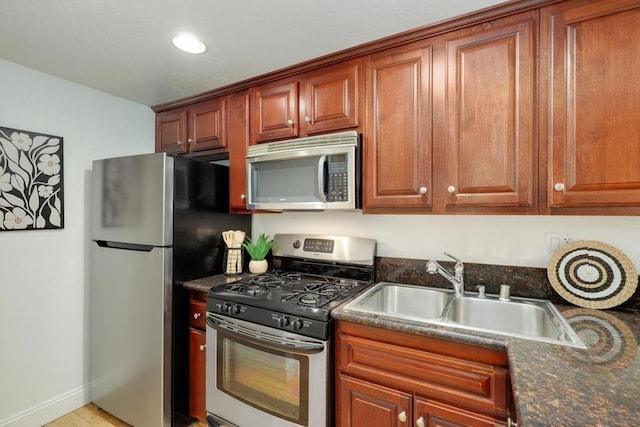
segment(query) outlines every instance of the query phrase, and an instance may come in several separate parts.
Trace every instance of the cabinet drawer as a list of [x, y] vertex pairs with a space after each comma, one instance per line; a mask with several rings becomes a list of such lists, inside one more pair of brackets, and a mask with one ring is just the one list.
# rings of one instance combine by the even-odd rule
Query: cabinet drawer
[[389, 343], [371, 340], [359, 337], [341, 334], [339, 339], [340, 343], [339, 368], [342, 372], [362, 378], [370, 379], [380, 384], [401, 389], [410, 389], [420, 394], [440, 400], [456, 402], [456, 405], [482, 410], [503, 417], [507, 411], [508, 369], [500, 366], [495, 366]]
[[190, 317], [189, 315], [190, 323], [190, 327], [202, 330], [205, 330], [206, 306], [206, 302], [190, 300]]

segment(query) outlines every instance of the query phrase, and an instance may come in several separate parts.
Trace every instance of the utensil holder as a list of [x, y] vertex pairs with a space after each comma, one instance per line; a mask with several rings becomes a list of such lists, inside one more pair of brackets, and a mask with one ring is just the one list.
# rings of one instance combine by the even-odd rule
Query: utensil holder
[[224, 253], [223, 268], [224, 274], [229, 275], [237, 275], [243, 273], [243, 252], [242, 248], [230, 248], [226, 247]]

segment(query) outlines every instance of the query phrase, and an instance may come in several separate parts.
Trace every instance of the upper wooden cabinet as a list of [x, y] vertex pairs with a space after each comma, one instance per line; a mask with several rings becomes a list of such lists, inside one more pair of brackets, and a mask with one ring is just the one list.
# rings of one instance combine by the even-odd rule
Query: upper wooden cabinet
[[[548, 205], [552, 208], [582, 208], [608, 206], [626, 213], [640, 213], [640, 0], [578, 1], [559, 2], [541, 10], [541, 29], [540, 116], [541, 120], [540, 133], [544, 141], [548, 163], [546, 187]], [[573, 213], [581, 211], [569, 209], [561, 213]], [[592, 209], [585, 212], [601, 213]]]
[[251, 140], [256, 143], [295, 137], [299, 135], [299, 124], [298, 120], [299, 112], [299, 80], [295, 79], [270, 83], [251, 89], [251, 125], [252, 135]]
[[196, 156], [200, 156], [225, 152], [227, 146], [226, 123], [226, 97], [223, 97], [197, 103], [181, 109], [168, 111], [160, 113], [156, 116], [156, 152], [163, 151], [172, 154], [184, 154]]
[[445, 126], [444, 150], [446, 154], [445, 180], [437, 190], [443, 190], [446, 211], [464, 211], [469, 208], [478, 208], [536, 212], [537, 162], [535, 135], [535, 96], [537, 12], [530, 12], [491, 22], [446, 35], [446, 123], [437, 123]]
[[429, 211], [432, 205], [433, 81], [433, 45], [428, 42], [422, 42], [392, 49], [371, 56], [366, 63], [366, 105], [364, 143], [364, 211], [369, 212], [381, 212], [399, 210], [416, 210]]
[[[231, 140], [232, 210], [245, 210], [246, 166], [246, 145], [351, 129], [363, 133], [363, 209], [365, 213], [401, 213], [640, 214], [640, 41], [640, 0], [535, 0], [510, 2], [442, 23], [340, 52], [335, 58], [321, 58], [211, 92], [212, 99], [191, 104], [162, 105], [156, 121], [156, 151], [204, 157], [226, 153]], [[234, 97], [234, 107], [226, 105]]]
[[156, 152], [166, 152], [170, 154], [186, 153], [188, 148], [187, 143], [187, 112], [185, 108], [178, 110], [174, 110], [158, 113], [156, 116]]
[[535, 42], [537, 31], [537, 11], [512, 16], [370, 56], [366, 70], [366, 87], [367, 101], [365, 143], [365, 211], [370, 212], [442, 213], [457, 212], [537, 212], [535, 120]]
[[247, 213], [246, 201], [247, 175], [246, 155], [249, 142], [249, 91], [242, 91], [242, 92], [231, 94], [228, 100], [228, 109], [229, 115], [228, 126], [230, 181], [230, 211], [236, 213]]
[[359, 116], [363, 99], [364, 71], [364, 61], [362, 57], [354, 60], [323, 68], [307, 74], [305, 78], [305, 96], [301, 100], [301, 112], [300, 121], [303, 125], [304, 133], [308, 135], [313, 134], [344, 129], [357, 128], [359, 124]]
[[362, 84], [363, 60], [360, 58], [323, 68], [295, 77], [265, 84], [251, 89], [251, 115], [252, 143], [259, 143], [357, 127], [360, 107], [360, 85]]

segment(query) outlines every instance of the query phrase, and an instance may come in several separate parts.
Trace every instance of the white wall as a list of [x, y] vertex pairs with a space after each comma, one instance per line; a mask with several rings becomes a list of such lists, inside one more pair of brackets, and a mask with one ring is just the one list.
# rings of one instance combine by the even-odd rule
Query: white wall
[[576, 238], [584, 240], [599, 240], [615, 246], [631, 258], [638, 270], [640, 266], [640, 217], [546, 216], [501, 216], [405, 215], [365, 215], [353, 212], [331, 212], [301, 213], [287, 212], [280, 214], [265, 214], [253, 215], [253, 237], [262, 232], [270, 234], [279, 233], [308, 233], [335, 234], [375, 238], [378, 242], [377, 256], [419, 259], [447, 259], [442, 252], [446, 251], [461, 258], [463, 262], [534, 267], [547, 267], [551, 254], [547, 249], [546, 232], [575, 233]]
[[85, 196], [92, 160], [120, 155], [145, 153], [154, 151], [154, 114], [150, 108], [35, 71], [0, 59], [0, 126], [40, 132], [64, 137], [64, 203], [65, 227], [61, 230], [0, 231], [0, 426], [34, 426], [43, 424], [88, 402], [87, 261], [88, 240]]

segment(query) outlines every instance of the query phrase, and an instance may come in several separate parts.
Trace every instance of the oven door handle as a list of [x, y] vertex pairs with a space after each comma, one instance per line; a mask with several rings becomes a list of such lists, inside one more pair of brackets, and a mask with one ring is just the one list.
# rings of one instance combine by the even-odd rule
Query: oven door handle
[[231, 335], [238, 336], [254, 344], [272, 349], [278, 351], [283, 351], [300, 354], [312, 354], [322, 352], [325, 348], [325, 343], [320, 341], [294, 338], [276, 335], [263, 330], [259, 325], [252, 325], [251, 329], [237, 323], [208, 312], [206, 321], [207, 325], [219, 331], [223, 331]]

